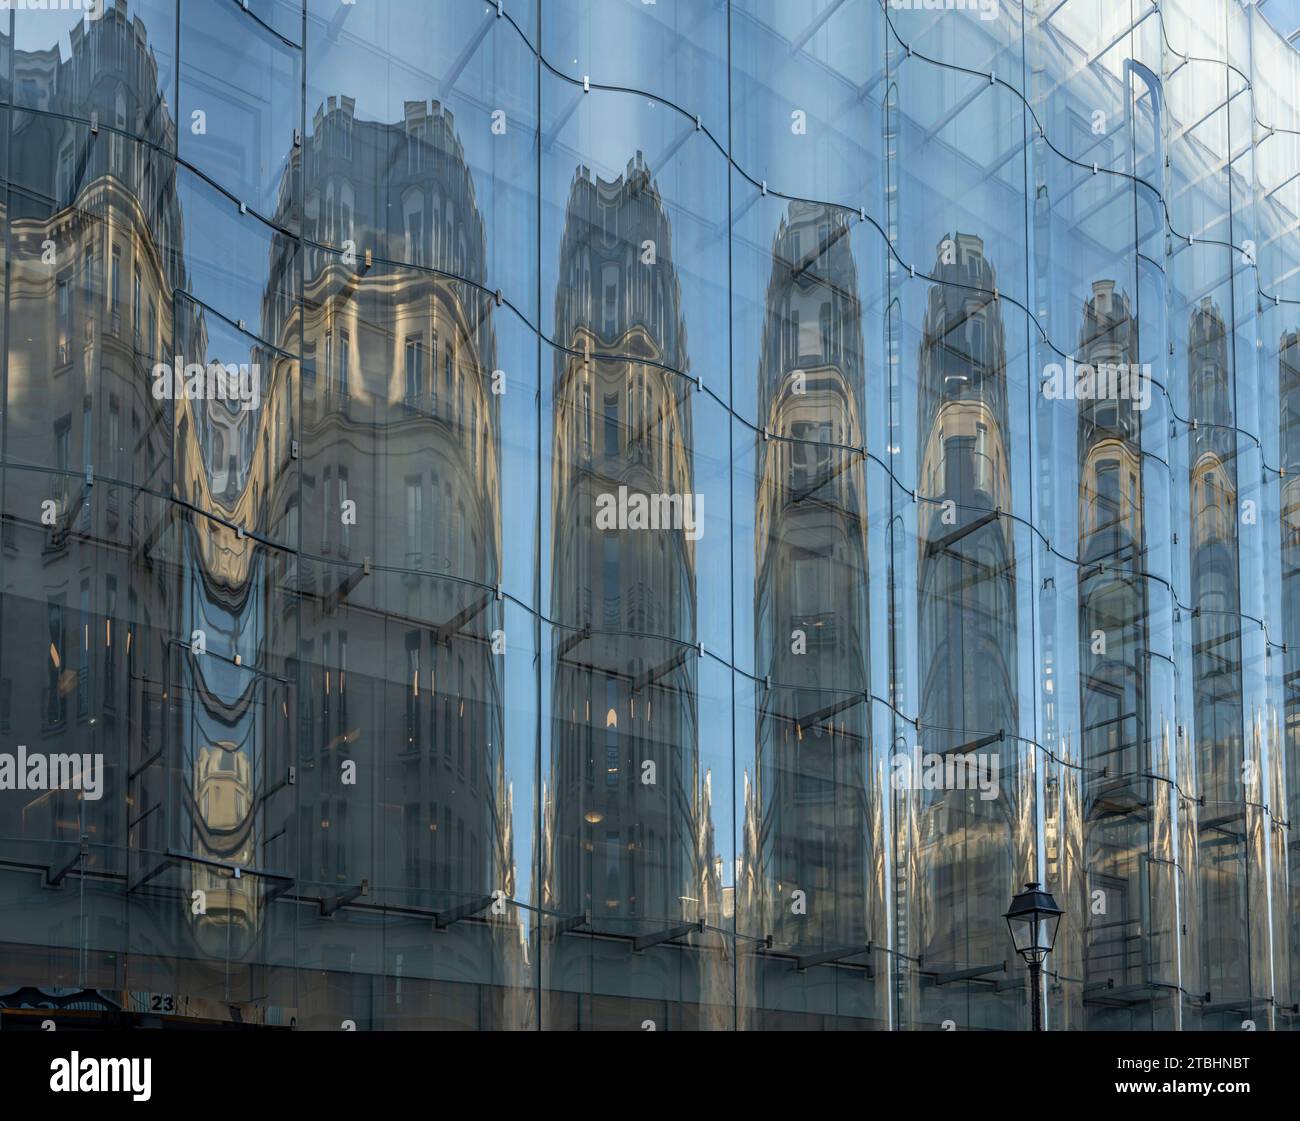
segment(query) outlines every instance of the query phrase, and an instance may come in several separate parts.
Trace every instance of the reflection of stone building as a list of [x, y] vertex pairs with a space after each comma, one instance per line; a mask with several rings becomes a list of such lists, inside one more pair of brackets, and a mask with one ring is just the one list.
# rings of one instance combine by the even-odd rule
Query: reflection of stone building
[[[691, 382], [680, 374], [689, 365], [668, 220], [650, 173], [639, 156], [611, 183], [580, 169], [571, 186], [560, 253], [555, 339], [565, 350], [556, 354], [553, 396], [552, 510], [553, 724], [550, 771], [546, 776], [543, 907], [569, 915], [591, 914], [595, 931], [638, 934], [705, 918], [716, 921], [720, 892], [715, 861], [700, 852], [699, 824], [711, 811], [699, 803], [712, 784], [700, 772], [697, 748], [695, 620], [696, 546], [681, 527], [596, 529], [596, 502], [601, 494], [693, 496]], [[555, 944], [551, 975], [558, 990], [586, 989], [579, 975], [589, 952], [568, 939]]]
[[1237, 528], [1236, 440], [1227, 327], [1217, 306], [1206, 296], [1192, 313], [1188, 329], [1189, 410], [1196, 426], [1188, 433], [1190, 476], [1190, 587], [1195, 758], [1197, 786], [1206, 803], [1195, 810], [1201, 858], [1197, 885], [1201, 920], [1200, 966], [1205, 988], [1217, 1006], [1249, 998], [1249, 949], [1246, 918], [1247, 845], [1242, 766], [1243, 755]]
[[[1016, 799], [1014, 740], [997, 738], [1017, 734], [1015, 560], [1012, 520], [998, 515], [1011, 509], [1006, 349], [1001, 309], [995, 295], [996, 276], [979, 237], [959, 233], [941, 243], [923, 325], [918, 378], [920, 460], [919, 473], [918, 584], [921, 748], [927, 753], [963, 755], [970, 752], [997, 754], [1000, 768], [998, 797], [986, 800], [972, 790], [913, 790], [908, 793], [914, 809], [914, 863], [906, 867], [905, 952], [922, 955], [931, 968], [980, 968], [1005, 959], [1005, 886], [1015, 882], [1013, 804]], [[980, 1013], [997, 1023], [1003, 1001], [981, 994]], [[946, 1003], [961, 997], [952, 990], [940, 990], [934, 999]], [[942, 1018], [925, 1008], [922, 1019]]]
[[[175, 125], [157, 92], [159, 67], [144, 23], [116, 5], [98, 19], [70, 23], [66, 49], [13, 52], [14, 83], [23, 103], [46, 111], [9, 110], [8, 177], [9, 340], [5, 408], [5, 593], [0, 610], [0, 739], [38, 751], [103, 753], [106, 788], [97, 802], [56, 790], [22, 804], [5, 799], [0, 834], [18, 838], [34, 862], [63, 866], [85, 838], [88, 906], [108, 895], [122, 914], [121, 891], [178, 838], [166, 777], [171, 736], [164, 709], [168, 633], [174, 628], [175, 575], [141, 543], [159, 530], [159, 498], [168, 493], [172, 410], [151, 396], [150, 366], [173, 348], [173, 290], [185, 286], [175, 168], [164, 152], [175, 149]], [[88, 970], [78, 898], [47, 892], [30, 908], [7, 907], [6, 939], [43, 946], [36, 983], [115, 987], [123, 977], [106, 953]], [[182, 958], [195, 956], [180, 895], [174, 883], [136, 894], [132, 932], [136, 947]], [[111, 944], [123, 927], [107, 920], [93, 929], [97, 943]], [[8, 878], [2, 890], [24, 893], [25, 883]]]
[[[493, 979], [517, 994], [523, 965], [517, 909], [501, 922], [487, 912], [492, 892], [516, 895], [509, 784], [504, 767], [502, 676], [490, 633], [504, 624], [495, 590], [501, 581], [500, 418], [492, 383], [496, 346], [487, 298], [473, 285], [486, 282], [486, 236], [452, 114], [438, 103], [408, 102], [403, 121], [392, 124], [356, 119], [352, 98], [332, 96], [315, 112], [311, 134], [296, 157], [305, 181], [302, 341], [302, 497], [300, 583], [304, 598], [299, 666], [300, 892], [333, 894], [377, 875], [385, 885], [362, 903], [435, 914], [448, 936], [403, 951], [407, 961], [427, 953], [433, 978], [452, 984]], [[349, 764], [380, 778], [377, 789], [338, 781]], [[504, 1009], [498, 1026], [518, 1026], [517, 1010]], [[300, 325], [292, 318], [284, 324], [287, 350]]]
[[[841, 209], [794, 202], [782, 220], [774, 241], [758, 387], [759, 417], [765, 435], [757, 445], [756, 504], [755, 675], [774, 684], [758, 687], [753, 776], [746, 775], [744, 869], [740, 877], [741, 907], [756, 934], [772, 934], [775, 947], [798, 955], [865, 946], [869, 939], [868, 884], [871, 873], [867, 776], [869, 742], [867, 596], [868, 577], [864, 446], [864, 363], [856, 269], [849, 241], [850, 223]], [[741, 1008], [782, 1007], [778, 978], [790, 978], [788, 961], [747, 958], [761, 970], [763, 995], [741, 995]], [[803, 892], [806, 908], [793, 906], [794, 892]]]
[[[194, 823], [194, 851], [227, 866], [253, 867], [256, 860], [256, 832], [254, 828], [254, 789], [250, 754], [231, 741], [218, 741], [211, 747], [200, 747], [194, 767], [193, 807]], [[194, 916], [197, 941], [209, 957], [242, 957], [257, 935], [260, 922], [260, 888], [254, 876], [235, 878], [210, 864], [191, 865], [192, 889], [201, 891], [205, 897], [202, 911]]]
[[[1146, 857], [1151, 815], [1150, 764], [1147, 758], [1147, 613], [1143, 561], [1141, 416], [1132, 397], [1092, 396], [1077, 400], [1079, 482], [1078, 569], [1081, 748], [1086, 877], [1077, 911], [1089, 916], [1082, 949], [1085, 982], [1103, 997], [1119, 988], [1122, 1002], [1131, 1003], [1131, 985], [1147, 993], [1143, 935], [1150, 932], [1146, 905], [1151, 893]], [[1092, 296], [1084, 303], [1077, 362], [1095, 368], [1136, 365], [1139, 359], [1137, 326], [1128, 297], [1107, 280], [1094, 282]], [[1126, 1020], [1099, 1022], [1097, 1026], [1132, 1027]]]

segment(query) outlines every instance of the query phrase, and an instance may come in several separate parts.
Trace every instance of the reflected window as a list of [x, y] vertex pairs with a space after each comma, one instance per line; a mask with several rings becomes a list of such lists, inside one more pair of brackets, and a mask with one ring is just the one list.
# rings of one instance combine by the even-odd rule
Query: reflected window
[[615, 534], [606, 533], [602, 538], [603, 625], [608, 628], [617, 628], [620, 622], [619, 603], [620, 599], [619, 578], [620, 559], [619, 554], [619, 539]]
[[420, 678], [420, 653], [421, 637], [419, 631], [409, 631], [406, 636], [406, 746], [409, 751], [418, 750], [420, 742], [420, 715], [419, 710]]
[[142, 295], [142, 279], [139, 267], [134, 270], [132, 305], [132, 321], [134, 346], [138, 353], [140, 347], [142, 323], [141, 309]]
[[47, 601], [48, 654], [47, 659], [46, 701], [44, 708], [45, 724], [47, 728], [60, 726], [66, 721], [66, 702], [62, 684], [65, 667], [66, 646], [65, 623], [65, 609], [62, 596]]
[[428, 122], [425, 116], [407, 120], [407, 170], [411, 173], [422, 171], [424, 164], [424, 148], [428, 126]]
[[103, 631], [104, 652], [103, 669], [105, 686], [104, 707], [110, 709], [116, 709], [117, 675], [116, 645], [117, 635], [116, 607], [117, 593], [117, 580], [112, 576], [106, 577]]
[[406, 262], [416, 266], [424, 266], [423, 246], [424, 242], [424, 222], [423, 203], [420, 195], [407, 200], [407, 211], [405, 215], [405, 246]]
[[430, 375], [430, 415], [436, 415], [438, 408], [438, 367], [437, 363], [438, 353], [438, 336], [435, 330], [432, 335], [429, 350]]
[[[348, 500], [348, 468], [339, 466], [338, 473], [338, 511], [343, 511]], [[340, 516], [340, 552], [341, 556], [347, 556], [350, 548], [351, 538], [351, 529], [350, 520], [343, 520]]]
[[608, 675], [605, 679], [605, 785], [610, 788], [618, 785], [620, 769], [619, 765], [618, 720], [618, 691], [616, 678]]
[[57, 292], [57, 363], [62, 366], [70, 362], [70, 350], [72, 334], [72, 271], [67, 271], [58, 279]]
[[78, 719], [82, 719], [89, 715], [92, 702], [91, 644], [92, 624], [90, 579], [86, 578], [81, 581], [79, 622], [80, 632], [80, 649], [79, 664], [77, 668], [77, 711]]
[[83, 302], [87, 314], [93, 313], [94, 304], [95, 274], [95, 252], [94, 245], [90, 244], [86, 249], [83, 255], [82, 280]]
[[112, 317], [112, 331], [117, 334], [120, 330], [121, 300], [121, 248], [113, 245], [112, 249], [110, 283], [110, 305]]
[[614, 340], [618, 329], [617, 315], [619, 268], [614, 264], [606, 264], [602, 271], [602, 333], [607, 340]]
[[[115, 398], [110, 397], [106, 470], [110, 477], [116, 479], [121, 477], [120, 464], [120, 406]], [[116, 502], [117, 491], [113, 489], [110, 493], [110, 502]]]
[[422, 337], [418, 335], [407, 337], [405, 345], [405, 403], [409, 408], [416, 409], [422, 407], [424, 372]]
[[57, 169], [57, 196], [59, 203], [68, 204], [72, 203], [73, 177], [73, 142], [70, 136], [60, 148]]
[[338, 349], [338, 389], [340, 397], [346, 400], [349, 396], [350, 366], [350, 333], [346, 330], [341, 330]]
[[421, 541], [423, 521], [423, 480], [421, 476], [413, 476], [406, 479], [406, 563], [408, 568], [417, 569], [421, 566]]
[[604, 401], [604, 456], [611, 458], [616, 457], [619, 453], [619, 405], [618, 394], [605, 394]]
[[1119, 523], [1121, 491], [1119, 462], [1115, 458], [1098, 461], [1096, 473], [1097, 503], [1095, 523], [1097, 529], [1104, 529]]

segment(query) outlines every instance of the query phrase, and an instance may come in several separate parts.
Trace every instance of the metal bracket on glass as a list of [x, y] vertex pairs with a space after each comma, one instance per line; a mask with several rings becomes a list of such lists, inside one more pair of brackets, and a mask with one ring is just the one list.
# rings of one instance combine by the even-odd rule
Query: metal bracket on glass
[[258, 799], [259, 804], [263, 804], [281, 789], [295, 784], [296, 776], [296, 772], [295, 767], [291, 766], [287, 768], [285, 776], [277, 782], [270, 786], [261, 793]]
[[340, 584], [337, 588], [326, 596], [323, 606], [326, 613], [332, 612], [360, 583], [363, 579], [371, 575], [371, 559], [367, 556], [363, 561], [361, 568], [353, 570]]
[[444, 645], [449, 648], [453, 637], [462, 630], [464, 626], [484, 610], [497, 597], [495, 591], [485, 592], [474, 602], [470, 604], [456, 615], [437, 627], [435, 638], [435, 645]]
[[[797, 972], [805, 972], [810, 968], [825, 964], [837, 963], [852, 957], [872, 953], [873, 944], [869, 942], [864, 946], [844, 946], [814, 953], [796, 955], [795, 966]], [[874, 977], [874, 971], [870, 963], [866, 965], [867, 977]]]
[[167, 856], [151, 870], [134, 883], [128, 886], [128, 893], [138, 890], [177, 863], [177, 857]]
[[996, 733], [991, 733], [987, 735], [964, 743], [944, 751], [943, 755], [953, 755], [970, 753], [995, 742], [1003, 742], [1005, 738], [1005, 730], [1001, 730]]
[[632, 680], [630, 690], [634, 694], [640, 692], [652, 683], [685, 663], [690, 653], [689, 648], [682, 648], [668, 659], [659, 665], [643, 672]]
[[947, 551], [957, 542], [988, 524], [999, 519], [1001, 515], [1000, 508], [995, 508], [976, 519], [967, 525], [954, 530], [936, 541], [928, 547], [930, 552], [938, 553]]
[[633, 941], [633, 952], [640, 953], [651, 947], [683, 937], [693, 932], [703, 933], [704, 929], [704, 923], [702, 919], [695, 922], [676, 925], [657, 932], [636, 936]]
[[1007, 961], [998, 963], [959, 970], [932, 972], [923, 972], [923, 976], [929, 978], [932, 984], [939, 986], [960, 981], [983, 978], [996, 973], [1007, 973]]
[[567, 654], [591, 636], [591, 627], [585, 624], [581, 630], [565, 639], [556, 650], [555, 657], [557, 661], [563, 661]]
[[[1161, 986], [1153, 983], [1138, 983], [1120, 987], [1112, 987], [1090, 999], [1085, 991], [1085, 1001], [1092, 1003], [1100, 1001], [1105, 1003], [1114, 1002], [1137, 1004], [1154, 1000]], [[1197, 996], [1191, 996], [1191, 1003], [1197, 1004]], [[1209, 993], [1203, 995], [1208, 1001]]]
[[53, 873], [47, 870], [45, 883], [47, 887], [56, 888], [61, 887], [64, 879], [81, 861], [89, 855], [88, 834], [82, 834], [77, 852], [69, 862]]
[[809, 728], [842, 712], [863, 703], [867, 698], [868, 694], [864, 693], [859, 695], [851, 695], [814, 711], [804, 714], [797, 718], [796, 725], [799, 729]]
[[368, 880], [363, 879], [359, 885], [344, 892], [335, 895], [329, 899], [322, 898], [319, 903], [321, 917], [330, 917], [341, 907], [360, 897], [368, 895]]
[[491, 895], [479, 897], [459, 906], [443, 911], [436, 912], [433, 919], [433, 930], [438, 931], [445, 931], [455, 923], [480, 913], [488, 908], [494, 900]]
[[589, 910], [581, 914], [568, 916], [557, 920], [551, 925], [551, 941], [557, 940], [561, 935], [585, 926], [591, 926], [592, 916]]

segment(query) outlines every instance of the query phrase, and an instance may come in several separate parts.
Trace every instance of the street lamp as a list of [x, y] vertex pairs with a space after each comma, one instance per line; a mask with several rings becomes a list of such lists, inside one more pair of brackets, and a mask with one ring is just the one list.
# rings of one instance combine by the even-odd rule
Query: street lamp
[[1040, 974], [1044, 960], [1053, 948], [1060, 919], [1063, 913], [1050, 893], [1043, 890], [1038, 882], [1028, 882], [1024, 890], [1013, 897], [1009, 910], [1004, 915], [1016, 950], [1024, 959], [1030, 971], [1032, 995], [1032, 1030], [1043, 1031], [1040, 989]]

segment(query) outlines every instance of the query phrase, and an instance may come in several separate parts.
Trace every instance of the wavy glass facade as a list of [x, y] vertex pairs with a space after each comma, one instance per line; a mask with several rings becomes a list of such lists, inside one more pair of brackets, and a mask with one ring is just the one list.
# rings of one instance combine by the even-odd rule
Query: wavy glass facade
[[108, 0], [105, 10], [17, 10], [0, 15], [4, 316], [0, 496], [0, 1018], [31, 1007], [320, 1029], [1022, 1029], [1030, 997], [1002, 915], [1025, 880], [1040, 880], [1066, 911], [1043, 985], [1049, 1029], [1293, 1030], [1300, 1016], [1300, 56], [1255, 7], [1228, 0], [330, 0]]

